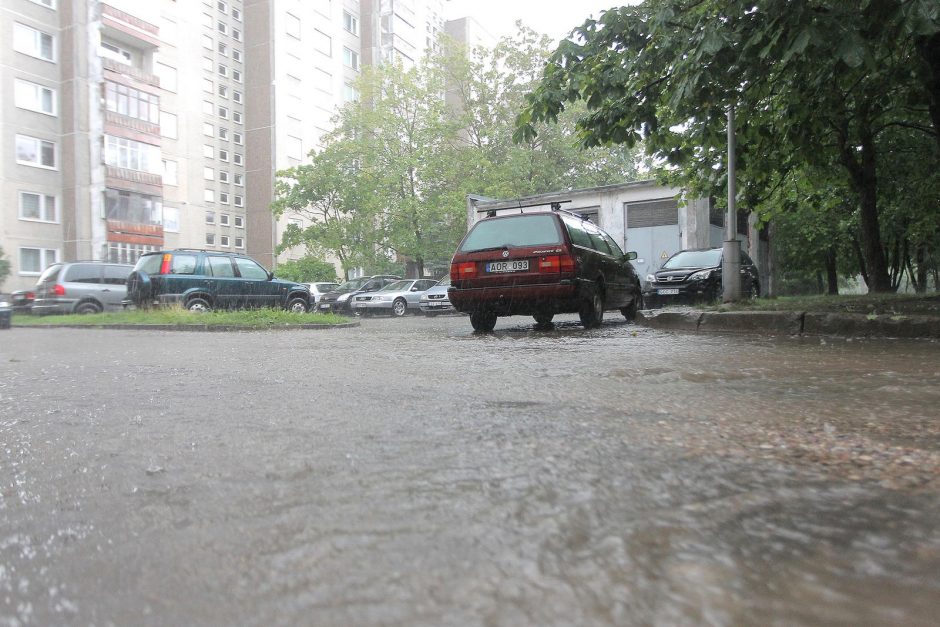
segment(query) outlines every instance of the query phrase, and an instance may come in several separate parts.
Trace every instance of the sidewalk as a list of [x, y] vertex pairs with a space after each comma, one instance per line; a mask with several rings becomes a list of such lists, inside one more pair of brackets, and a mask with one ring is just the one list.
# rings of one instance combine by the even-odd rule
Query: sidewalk
[[637, 323], [656, 329], [689, 332], [732, 333], [745, 333], [762, 335], [819, 336], [940, 339], [940, 316], [928, 315], [885, 315], [800, 311], [748, 311], [708, 312], [689, 307], [649, 310], [643, 310], [638, 313]]

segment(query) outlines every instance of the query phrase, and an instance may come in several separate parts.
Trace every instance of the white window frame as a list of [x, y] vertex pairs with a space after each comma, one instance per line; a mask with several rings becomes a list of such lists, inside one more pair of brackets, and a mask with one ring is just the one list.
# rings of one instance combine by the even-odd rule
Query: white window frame
[[[51, 223], [55, 224], [60, 223], [58, 198], [54, 195], [39, 193], [41, 192], [20, 191], [18, 195], [19, 212], [17, 217], [21, 220], [33, 222]], [[39, 217], [32, 217], [24, 215], [24, 204], [23, 200], [26, 195], [38, 197], [39, 203]], [[50, 220], [46, 215], [48, 212], [48, 205], [51, 201], [52, 207], [52, 217]]]
[[358, 71], [360, 70], [360, 58], [358, 53], [344, 46], [343, 66]]
[[213, 233], [207, 232], [205, 236], [205, 241], [206, 245], [211, 246], [215, 246], [215, 234]]
[[[15, 51], [39, 59], [53, 63], [57, 62], [57, 42], [55, 36], [51, 34], [21, 23], [15, 21], [14, 26], [13, 47]], [[51, 57], [45, 57], [42, 53], [42, 36], [46, 36], [50, 38], [50, 51]], [[32, 42], [28, 45], [21, 45], [29, 35], [32, 35]]]
[[[345, 31], [356, 36], [359, 36], [359, 17], [343, 9], [343, 27]], [[347, 22], [349, 22], [349, 26], [347, 26]]]
[[233, 140], [236, 145], [243, 145], [244, 139], [242, 133], [238, 132], [234, 132], [233, 135]]
[[234, 240], [234, 247], [239, 249], [243, 249], [244, 247], [244, 238], [240, 237], [235, 237]]
[[[27, 247], [18, 248], [18, 274], [21, 276], [39, 276], [45, 268], [54, 263], [58, 262], [60, 254], [58, 249], [51, 249], [36, 247]], [[39, 251], [40, 259], [40, 269], [37, 271], [23, 269], [23, 250], [34, 250]], [[51, 261], [49, 258], [51, 255]]]
[[213, 145], [207, 144], [203, 144], [203, 156], [210, 159], [214, 158], [215, 149]]
[[219, 217], [219, 225], [222, 226], [229, 226], [230, 224], [230, 218], [229, 214], [222, 213]]
[[222, 247], [230, 247], [230, 240], [228, 235], [220, 235], [220, 244], [218, 244]]
[[242, 76], [242, 72], [239, 70], [234, 70], [234, 68], [231, 72], [233, 80], [238, 83], [242, 83], [243, 81]]
[[235, 173], [234, 176], [234, 184], [237, 186], [244, 186], [244, 175], [240, 173]]
[[223, 162], [229, 162], [229, 153], [227, 150], [223, 149], [219, 149], [218, 154], [218, 159]]
[[[19, 145], [21, 140], [28, 140], [36, 143], [35, 151], [39, 159], [37, 162], [29, 161], [20, 159], [18, 153], [16, 156], [16, 163], [18, 164], [50, 170], [58, 170], [57, 164], [58, 162], [58, 148], [56, 142], [51, 141], [26, 135], [16, 134], [15, 139], [15, 147], [17, 154]], [[53, 157], [53, 165], [48, 165], [41, 163], [43, 144], [51, 145]]]
[[[14, 89], [15, 107], [32, 111], [53, 117], [57, 117], [57, 94], [56, 90], [34, 82], [17, 78], [14, 82]], [[48, 92], [51, 107], [51, 111], [47, 111], [42, 108], [42, 92]], [[24, 99], [32, 101], [24, 103]]]
[[237, 29], [233, 28], [231, 30], [232, 32], [231, 37], [236, 41], [241, 41], [241, 31]]
[[215, 172], [214, 168], [209, 167], [204, 167], [203, 179], [209, 181], [215, 181]]
[[215, 211], [205, 211], [205, 223], [213, 225], [216, 223], [215, 216], [216, 215]]
[[231, 12], [232, 17], [237, 21], [241, 22], [242, 20], [241, 12], [238, 8], [232, 7]]
[[224, 205], [228, 205], [229, 203], [229, 196], [228, 192], [220, 192], [219, 197], [219, 203]]
[[204, 202], [215, 203], [215, 190], [206, 188], [208, 189], [204, 189]]
[[243, 122], [242, 114], [240, 112], [236, 111], [234, 111], [232, 116], [233, 122], [237, 124], [242, 124]]
[[234, 227], [237, 228], [244, 228], [244, 220], [243, 216], [234, 216], [233, 223]]
[[220, 170], [218, 174], [218, 179], [220, 183], [228, 183], [229, 181], [229, 172], [225, 170]]
[[233, 90], [232, 98], [234, 102], [238, 103], [242, 103], [242, 92], [235, 90]]
[[[163, 185], [178, 186], [178, 162], [174, 160], [162, 159], [163, 166], [162, 183]], [[168, 165], [172, 163], [172, 166]]]
[[234, 153], [233, 159], [233, 163], [236, 165], [243, 165], [244, 161], [244, 156], [240, 153]]
[[232, 59], [236, 62], [242, 63], [242, 54], [240, 50], [238, 49], [232, 49]]
[[244, 207], [244, 200], [243, 196], [237, 195], [235, 195], [233, 199], [233, 205], [236, 207]]

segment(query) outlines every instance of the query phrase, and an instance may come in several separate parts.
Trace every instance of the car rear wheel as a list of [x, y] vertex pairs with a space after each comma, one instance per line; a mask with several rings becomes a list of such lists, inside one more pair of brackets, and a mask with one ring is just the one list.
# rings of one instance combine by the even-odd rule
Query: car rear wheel
[[78, 314], [96, 314], [102, 312], [102, 307], [98, 303], [89, 301], [81, 303], [76, 307], [75, 312]]
[[186, 309], [191, 312], [199, 313], [203, 313], [211, 311], [211, 308], [209, 304], [204, 298], [190, 298], [186, 304]]
[[287, 305], [287, 311], [293, 313], [306, 313], [308, 308], [306, 300], [300, 297], [296, 297], [291, 299], [290, 299]]
[[756, 281], [752, 281], [748, 293], [748, 298], [753, 299], [760, 297], [760, 291], [758, 283]]
[[496, 314], [490, 311], [480, 310], [470, 313], [470, 321], [472, 326], [475, 331], [486, 332], [492, 331], [495, 327], [497, 318]]
[[627, 321], [635, 321], [636, 319], [638, 310], [644, 308], [642, 294], [637, 293], [630, 305], [619, 310]]
[[138, 271], [130, 272], [126, 283], [127, 287], [126, 291], [128, 298], [132, 300], [138, 307], [146, 306], [149, 302], [151, 297], [152, 285], [151, 279], [147, 273]]
[[547, 326], [551, 324], [554, 314], [552, 313], [548, 313], [540, 312], [533, 316], [538, 326]]
[[603, 320], [604, 308], [603, 296], [599, 289], [595, 289], [583, 302], [579, 311], [580, 320], [584, 328], [592, 328], [600, 326]]
[[405, 300], [401, 298], [397, 298], [393, 303], [392, 312], [394, 316], [399, 317], [404, 316], [407, 312], [407, 304]]

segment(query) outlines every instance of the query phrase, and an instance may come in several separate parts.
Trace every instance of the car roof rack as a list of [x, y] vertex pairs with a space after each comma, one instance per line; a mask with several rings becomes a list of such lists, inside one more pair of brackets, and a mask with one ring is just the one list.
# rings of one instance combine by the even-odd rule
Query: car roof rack
[[569, 199], [567, 200], [559, 200], [544, 202], [539, 202], [527, 204], [522, 204], [518, 200], [515, 206], [511, 206], [496, 208], [480, 208], [475, 210], [479, 213], [485, 213], [487, 217], [495, 217], [498, 211], [505, 211], [518, 209], [521, 214], [523, 208], [539, 207], [549, 205], [552, 211], [557, 212], [563, 212], [584, 219], [581, 215], [573, 212], [561, 209], [561, 204], [573, 202]]

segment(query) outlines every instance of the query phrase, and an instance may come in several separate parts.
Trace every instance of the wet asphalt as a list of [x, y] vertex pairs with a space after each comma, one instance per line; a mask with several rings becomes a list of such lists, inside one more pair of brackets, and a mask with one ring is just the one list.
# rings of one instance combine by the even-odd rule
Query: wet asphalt
[[221, 333], [17, 328], [0, 332], [0, 625], [783, 625], [936, 624], [940, 595], [940, 344], [924, 341], [859, 341], [674, 334], [631, 325], [609, 312], [602, 328], [584, 331], [570, 315], [543, 331], [527, 318], [500, 319], [493, 334], [474, 334], [465, 316], [364, 319], [358, 328]]

